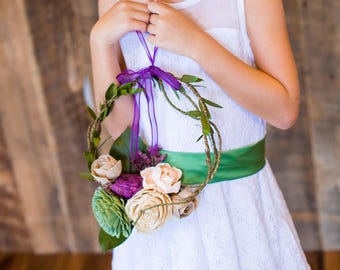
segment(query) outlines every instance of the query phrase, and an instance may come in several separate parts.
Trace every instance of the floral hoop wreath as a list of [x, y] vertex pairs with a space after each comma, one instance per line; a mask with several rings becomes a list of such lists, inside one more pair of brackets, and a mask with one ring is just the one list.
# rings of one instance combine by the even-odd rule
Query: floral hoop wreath
[[[88, 164], [89, 172], [81, 173], [81, 177], [97, 182], [99, 186], [95, 191], [92, 201], [93, 214], [101, 228], [99, 235], [99, 241], [103, 250], [109, 250], [124, 242], [130, 235], [134, 227], [141, 232], [152, 232], [164, 224], [170, 216], [184, 217], [189, 215], [197, 206], [197, 196], [216, 174], [220, 163], [222, 144], [221, 136], [217, 127], [212, 121], [208, 106], [222, 108], [219, 105], [202, 97], [197, 89], [203, 79], [190, 75], [184, 75], [178, 78], [154, 65], [157, 48], [155, 48], [152, 56], [141, 33], [137, 33], [150, 59], [151, 66], [135, 72], [127, 69], [117, 76], [120, 85], [111, 84], [105, 92], [105, 101], [99, 105], [99, 111], [97, 115], [91, 108], [87, 108], [92, 121], [89, 125], [87, 135], [88, 149], [84, 154]], [[203, 140], [205, 147], [207, 170], [207, 176], [201, 184], [193, 185], [185, 185], [182, 181], [182, 172], [180, 168], [176, 168], [167, 163], [162, 163], [167, 156], [162, 154], [158, 145], [158, 133], [152, 93], [154, 84], [157, 84], [167, 102], [176, 110], [186, 116], [196, 120], [200, 123], [202, 133], [197, 142]], [[115, 102], [120, 96], [133, 95], [135, 104], [134, 109], [134, 120], [131, 128], [127, 129], [114, 141], [108, 154], [99, 155], [100, 148], [111, 138], [101, 141], [101, 125], [112, 110]], [[148, 101], [149, 117], [151, 126], [152, 140], [151, 146], [147, 147], [138, 135], [139, 121], [139, 99], [141, 94], [145, 95]], [[167, 93], [164, 84], [169, 85], [178, 99], [183, 98], [187, 99], [192, 106], [192, 110], [186, 111], [175, 105]]]

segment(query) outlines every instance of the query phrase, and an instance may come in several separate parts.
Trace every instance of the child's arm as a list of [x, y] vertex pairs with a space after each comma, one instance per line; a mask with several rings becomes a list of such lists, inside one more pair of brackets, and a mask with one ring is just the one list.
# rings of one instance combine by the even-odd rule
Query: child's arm
[[151, 12], [156, 14], [151, 15], [148, 30], [153, 35], [148, 38], [154, 44], [174, 52], [191, 57], [200, 64], [203, 69], [236, 101], [246, 109], [261, 117], [274, 126], [283, 129], [291, 127], [297, 119], [299, 108], [299, 86], [296, 68], [288, 38], [285, 22], [284, 12], [281, 0], [245, 0], [247, 23], [247, 28], [258, 69], [254, 69], [235, 57], [215, 40], [201, 29], [180, 11], [175, 10], [164, 4], [152, 2], [148, 6]]
[[[121, 0], [118, 2], [110, 0], [99, 0], [98, 3], [99, 14], [100, 18], [91, 30], [90, 39], [92, 70], [94, 89], [95, 102], [97, 106], [103, 100], [106, 89], [113, 82], [117, 84], [116, 75], [120, 73], [122, 65], [124, 65], [119, 44], [119, 39], [128, 32], [138, 30], [145, 32], [147, 24], [149, 20], [149, 12], [146, 5], [146, 0], [125, 1]], [[105, 122], [105, 125], [111, 135], [114, 139], [120, 135], [125, 128], [131, 124], [133, 116], [133, 100], [131, 96], [123, 96], [115, 103], [113, 111]]]

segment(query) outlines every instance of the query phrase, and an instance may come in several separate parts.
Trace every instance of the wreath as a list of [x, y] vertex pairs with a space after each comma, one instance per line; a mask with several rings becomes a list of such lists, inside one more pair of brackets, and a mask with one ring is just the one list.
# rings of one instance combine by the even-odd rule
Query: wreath
[[[212, 121], [209, 107], [222, 108], [219, 105], [202, 97], [198, 90], [203, 80], [195, 76], [185, 75], [179, 78], [165, 71], [154, 65], [157, 49], [151, 54], [142, 34], [137, 32], [151, 63], [149, 67], [137, 71], [125, 70], [117, 76], [118, 84], [112, 83], [105, 92], [104, 102], [100, 104], [98, 113], [87, 107], [88, 112], [92, 120], [88, 128], [87, 135], [88, 150], [83, 153], [88, 165], [89, 172], [81, 173], [81, 177], [95, 182], [99, 185], [93, 194], [92, 205], [93, 213], [100, 227], [99, 240], [102, 250], [108, 250], [117, 246], [126, 240], [134, 228], [140, 232], [151, 232], [164, 225], [171, 216], [184, 217], [189, 215], [198, 205], [197, 196], [214, 177], [219, 167], [222, 148], [222, 142], [220, 133], [216, 125]], [[158, 133], [153, 94], [156, 90], [161, 91], [164, 97], [171, 107], [187, 117], [194, 119], [200, 124], [202, 133], [196, 141], [203, 141], [205, 147], [207, 176], [200, 184], [184, 185], [183, 180], [182, 170], [166, 162], [166, 155], [161, 150], [158, 144]], [[100, 155], [100, 148], [112, 138], [102, 140], [101, 135], [102, 123], [111, 112], [116, 101], [122, 96], [133, 95], [134, 99], [134, 119], [131, 128], [126, 129], [112, 144], [109, 153]], [[149, 146], [138, 136], [140, 115], [139, 108], [141, 95], [145, 95], [147, 100], [152, 138]], [[165, 85], [166, 83], [178, 99], [187, 99], [192, 106], [192, 110], [185, 110], [176, 105], [168, 95]]]

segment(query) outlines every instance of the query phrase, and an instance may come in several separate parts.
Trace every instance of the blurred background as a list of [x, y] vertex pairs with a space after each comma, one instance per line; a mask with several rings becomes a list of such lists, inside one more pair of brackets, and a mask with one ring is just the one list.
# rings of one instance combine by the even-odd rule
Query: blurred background
[[[91, 89], [91, 68], [88, 39], [90, 30], [97, 18], [97, 0], [0, 0], [0, 223], [0, 269], [109, 269], [110, 253], [102, 254], [97, 241], [98, 226], [91, 212], [91, 198], [95, 187], [78, 177], [79, 172], [87, 170], [82, 154], [86, 147], [86, 133], [88, 122], [84, 94]], [[340, 61], [340, 0], [285, 0], [285, 5], [288, 28], [299, 71], [302, 95], [300, 117], [295, 126], [287, 131], [281, 131], [268, 127], [267, 154], [294, 220], [303, 247], [314, 270], [340, 270], [340, 260], [340, 83], [339, 79]]]

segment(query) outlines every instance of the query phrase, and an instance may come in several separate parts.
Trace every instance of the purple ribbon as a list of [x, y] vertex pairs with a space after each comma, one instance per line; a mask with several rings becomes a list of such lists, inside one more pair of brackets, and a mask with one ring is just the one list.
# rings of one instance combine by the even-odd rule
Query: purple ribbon
[[[152, 55], [143, 35], [140, 31], [136, 31], [151, 64], [150, 66], [137, 71], [127, 70], [120, 73], [117, 77], [120, 84], [131, 82], [137, 83], [139, 87], [144, 89], [143, 92], [146, 98], [148, 107], [148, 113], [151, 129], [151, 138], [150, 153], [151, 155], [155, 154], [159, 151], [158, 142], [158, 127], [156, 117], [153, 93], [153, 78], [157, 78], [169, 85], [172, 89], [177, 90], [181, 88], [181, 84], [174, 76], [154, 65], [158, 48], [155, 47]], [[137, 93], [134, 97], [134, 115], [131, 132], [130, 145], [130, 157], [133, 162], [136, 159], [138, 151], [138, 140], [140, 116], [140, 99], [141, 93]]]

